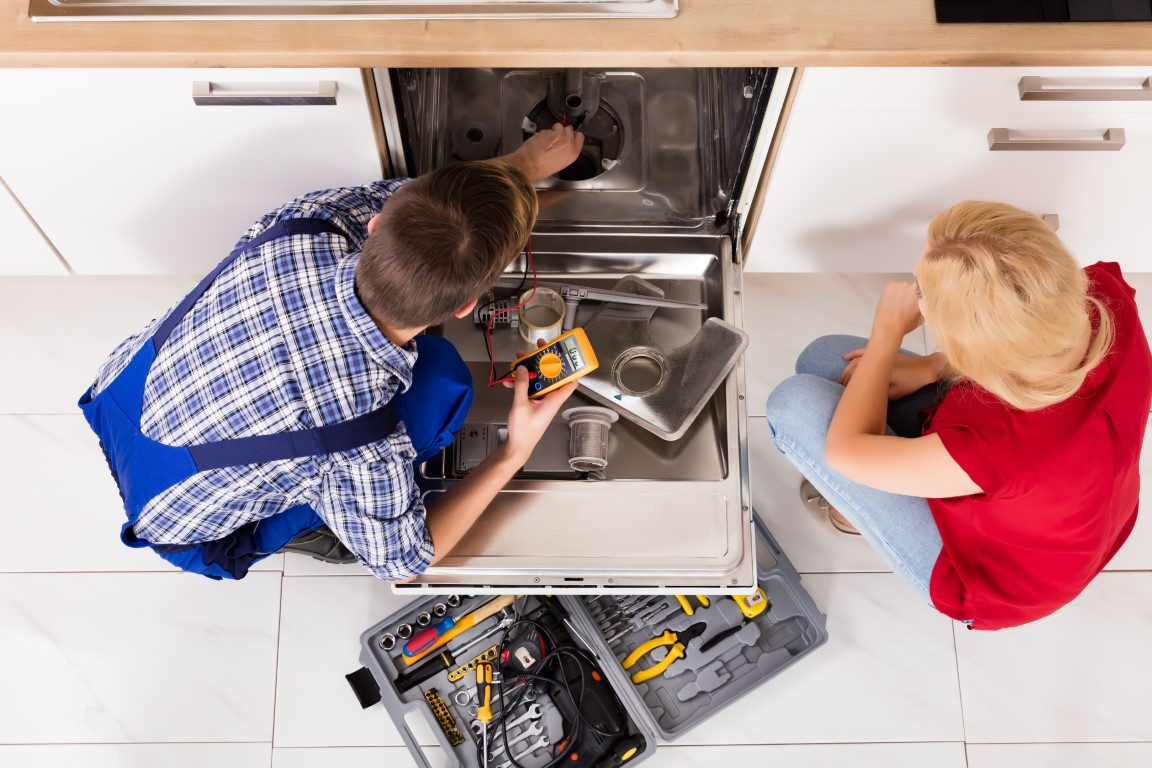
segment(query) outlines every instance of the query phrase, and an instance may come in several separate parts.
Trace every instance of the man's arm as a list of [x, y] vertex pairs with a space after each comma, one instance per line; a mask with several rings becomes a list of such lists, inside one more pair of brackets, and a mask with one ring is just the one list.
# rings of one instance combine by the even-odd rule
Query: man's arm
[[570, 126], [557, 126], [539, 131], [513, 152], [495, 159], [509, 164], [517, 168], [532, 182], [542, 181], [568, 166], [577, 159], [584, 142], [584, 134], [577, 132]]
[[432, 563], [437, 563], [450, 552], [517, 471], [526, 463], [537, 443], [564, 403], [577, 387], [577, 382], [572, 382], [537, 400], [528, 400], [528, 370], [522, 366], [517, 369], [513, 404], [508, 416], [508, 440], [461, 480], [454, 484], [427, 508], [427, 525], [432, 537], [435, 553]]

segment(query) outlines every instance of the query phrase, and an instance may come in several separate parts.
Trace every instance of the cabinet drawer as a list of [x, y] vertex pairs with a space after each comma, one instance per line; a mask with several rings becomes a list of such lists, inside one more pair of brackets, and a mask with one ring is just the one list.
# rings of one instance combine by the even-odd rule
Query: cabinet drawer
[[[0, 173], [68, 263], [80, 274], [202, 274], [213, 268], [257, 217], [301, 194], [321, 188], [365, 183], [380, 178], [381, 166], [359, 69], [219, 70], [68, 70], [0, 70], [0, 85], [5, 93], [4, 141], [0, 143]], [[194, 101], [194, 83], [224, 98], [225, 104], [199, 105]], [[321, 93], [324, 82], [335, 83], [335, 101]]]
[[[847, 121], [832, 113], [804, 112], [792, 115], [767, 192], [762, 216], [748, 259], [749, 271], [909, 272], [922, 252], [927, 224], [936, 213], [963, 199], [1001, 200], [1041, 214], [1058, 214], [1060, 237], [1083, 264], [1115, 259], [1130, 271], [1152, 271], [1145, 220], [1152, 179], [1145, 169], [1152, 167], [1152, 117], [1127, 113], [1070, 114], [1023, 117], [1018, 113], [869, 113]], [[1121, 150], [1109, 152], [988, 151], [988, 132], [999, 126], [1027, 136], [1098, 139], [1105, 128], [1124, 128], [1127, 142]]]
[[[804, 71], [794, 112], [997, 112], [1018, 111], [1022, 114], [1121, 112], [1152, 113], [1152, 82], [1147, 89], [1141, 86], [1152, 75], [1152, 67], [1028, 67], [950, 68], [809, 68]], [[1045, 96], [1051, 96], [1054, 89], [1075, 91], [1065, 95], [1079, 100], [1021, 100], [1020, 80], [1038, 77]]]

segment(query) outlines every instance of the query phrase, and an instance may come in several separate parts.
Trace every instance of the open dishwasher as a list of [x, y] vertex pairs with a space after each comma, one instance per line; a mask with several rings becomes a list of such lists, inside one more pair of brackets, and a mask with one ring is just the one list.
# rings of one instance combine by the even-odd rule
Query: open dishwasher
[[[562, 292], [567, 308], [566, 325], [585, 328], [601, 363], [564, 407], [604, 409], [612, 413], [599, 465], [572, 463], [572, 418], [557, 417], [530, 460], [447, 558], [401, 589], [431, 592], [493, 592], [748, 593], [756, 587], [756, 540], [748, 484], [741, 292], [740, 227], [756, 188], [786, 89], [787, 70], [736, 68], [631, 70], [399, 69], [374, 71], [394, 175], [414, 176], [456, 160], [487, 159], [511, 152], [536, 131], [563, 120], [578, 124], [587, 138], [579, 160], [542, 184], [539, 219], [530, 244], [539, 284]], [[472, 370], [477, 394], [457, 441], [416, 471], [427, 500], [461, 477], [498, 445], [512, 395], [502, 387], [488, 387], [490, 361], [484, 331], [488, 316], [482, 312], [442, 328]], [[492, 322], [491, 345], [499, 372], [529, 347], [505, 312]], [[490, 312], [510, 306], [532, 281], [525, 252], [480, 307]]]

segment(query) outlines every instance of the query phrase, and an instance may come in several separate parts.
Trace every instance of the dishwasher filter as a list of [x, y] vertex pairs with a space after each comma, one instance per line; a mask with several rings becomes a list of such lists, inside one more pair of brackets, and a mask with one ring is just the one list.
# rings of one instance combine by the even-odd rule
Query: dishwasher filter
[[[709, 317], [690, 341], [673, 349], [660, 348], [651, 337], [650, 322], [658, 307], [605, 303], [584, 327], [587, 335], [601, 362], [601, 367], [581, 380], [581, 391], [640, 426], [665, 440], [675, 441], [683, 435], [731, 370], [747, 346], [748, 338], [744, 331], [718, 318]], [[613, 290], [663, 299], [664, 291], [634, 274], [621, 278]]]

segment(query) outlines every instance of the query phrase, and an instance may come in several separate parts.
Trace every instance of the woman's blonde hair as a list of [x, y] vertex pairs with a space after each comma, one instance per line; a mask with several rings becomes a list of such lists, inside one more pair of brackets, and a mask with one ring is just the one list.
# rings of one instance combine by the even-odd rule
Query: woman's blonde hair
[[[1106, 307], [1088, 293], [1088, 278], [1046, 222], [1036, 215], [999, 202], [964, 201], [937, 215], [928, 227], [928, 247], [917, 268], [926, 317], [949, 363], [948, 377], [956, 381], [970, 380], [1018, 409], [1032, 411], [1061, 402], [1076, 394], [1090, 371], [1107, 355], [1113, 340], [1113, 323]], [[1077, 356], [1090, 306], [1094, 306], [1099, 318], [1096, 332], [1082, 361]]]

